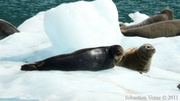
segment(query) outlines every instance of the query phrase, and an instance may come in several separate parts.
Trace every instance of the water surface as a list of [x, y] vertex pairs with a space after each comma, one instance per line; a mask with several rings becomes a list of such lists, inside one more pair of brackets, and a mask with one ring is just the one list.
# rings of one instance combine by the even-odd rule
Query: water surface
[[[8, 21], [13, 24], [13, 25], [18, 26], [27, 19], [37, 14], [38, 12], [47, 10], [51, 8], [55, 7], [63, 3], [67, 3], [72, 2], [79, 1], [81, 0], [0, 0], [0, 8], [1, 15], [0, 13], [0, 18]], [[169, 8], [173, 10], [175, 13], [175, 17], [176, 19], [180, 18], [180, 0], [138, 0], [113, 0], [117, 7], [119, 15], [119, 21], [124, 22], [130, 22], [131, 20], [128, 16], [128, 14], [134, 12], [138, 11], [142, 13], [144, 13], [150, 16], [156, 14], [160, 11], [165, 8]], [[92, 0], [84, 0], [87, 1], [94, 1]]]

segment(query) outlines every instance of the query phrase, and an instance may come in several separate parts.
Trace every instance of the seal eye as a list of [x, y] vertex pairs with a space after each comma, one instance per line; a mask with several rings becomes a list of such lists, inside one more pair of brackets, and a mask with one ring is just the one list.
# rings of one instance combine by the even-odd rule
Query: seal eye
[[152, 46], [150, 45], [145, 45], [145, 49], [152, 49]]
[[149, 45], [145, 47], [148, 49], [151, 47]]

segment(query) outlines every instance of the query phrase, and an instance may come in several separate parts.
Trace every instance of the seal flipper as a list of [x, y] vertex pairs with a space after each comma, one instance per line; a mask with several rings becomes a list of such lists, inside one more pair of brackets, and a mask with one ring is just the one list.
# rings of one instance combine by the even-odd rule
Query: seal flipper
[[25, 71], [29, 71], [36, 70], [35, 67], [35, 65], [33, 64], [26, 64], [22, 66], [21, 65], [21, 70]]
[[40, 61], [41, 62], [37, 62], [30, 64], [26, 64], [21, 66], [21, 70], [24, 71], [31, 71], [36, 70], [44, 64], [44, 62]]

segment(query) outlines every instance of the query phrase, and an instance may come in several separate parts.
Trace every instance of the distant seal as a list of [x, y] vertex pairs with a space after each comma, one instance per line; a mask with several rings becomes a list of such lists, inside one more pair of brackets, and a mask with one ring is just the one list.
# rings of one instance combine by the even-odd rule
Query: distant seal
[[93, 48], [82, 49], [69, 54], [65, 54], [56, 56], [40, 61], [30, 64], [26, 64], [22, 66], [21, 65], [21, 70], [29, 71], [36, 70], [58, 70], [67, 71], [84, 70], [95, 71], [102, 70], [106, 69], [113, 68], [115, 64], [121, 60], [123, 53], [123, 49], [121, 46], [117, 45], [112, 45], [114, 46], [97, 47]]
[[138, 36], [148, 38], [152, 38], [165, 37], [169, 37], [176, 36], [180, 35], [180, 20], [169, 20], [165, 21], [159, 22], [144, 26], [138, 27], [133, 28], [125, 30], [122, 30], [122, 34], [126, 36]]
[[156, 15], [150, 17], [143, 21], [139, 23], [134, 25], [126, 26], [124, 24], [120, 23], [120, 25], [119, 25], [121, 30], [124, 30], [133, 28], [147, 25], [158, 22], [163, 21], [169, 20], [173, 20], [174, 18], [174, 14], [172, 10], [170, 9], [163, 9], [161, 12]]
[[15, 26], [8, 22], [2, 19], [0, 19], [0, 39], [2, 39], [14, 33], [19, 32], [20, 32]]
[[150, 70], [150, 66], [152, 57], [155, 52], [155, 48], [150, 44], [145, 44], [143, 45], [138, 48], [131, 48], [125, 51], [124, 50], [124, 54], [121, 60], [117, 65], [120, 66], [130, 69], [137, 71], [141, 72], [140, 73], [144, 72], [145, 73], [149, 71]]

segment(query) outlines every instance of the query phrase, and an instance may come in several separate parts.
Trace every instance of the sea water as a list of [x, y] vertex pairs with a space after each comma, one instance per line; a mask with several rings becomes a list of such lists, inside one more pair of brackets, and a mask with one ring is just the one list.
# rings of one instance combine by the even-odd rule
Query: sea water
[[[26, 20], [37, 14], [37, 13], [41, 11], [45, 11], [49, 9], [57, 6], [63, 3], [67, 3], [79, 1], [81, 0], [0, 0], [0, 18], [8, 21], [17, 27], [21, 24]], [[180, 8], [179, 10], [180, 1], [178, 0], [113, 0], [117, 7], [119, 15], [119, 21], [124, 22], [130, 22], [132, 21], [128, 16], [129, 13], [132, 13], [138, 11], [142, 13], [146, 14], [150, 16], [156, 14], [160, 11], [165, 8], [169, 8], [173, 10], [174, 11], [175, 19], [179, 19], [180, 17]], [[94, 1], [92, 0], [84, 0], [87, 1]]]

